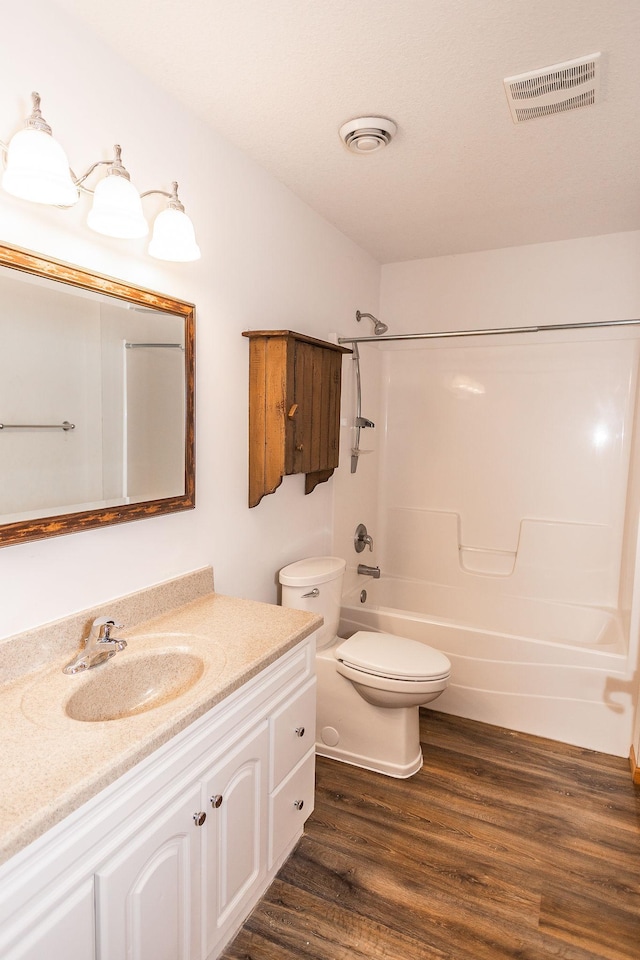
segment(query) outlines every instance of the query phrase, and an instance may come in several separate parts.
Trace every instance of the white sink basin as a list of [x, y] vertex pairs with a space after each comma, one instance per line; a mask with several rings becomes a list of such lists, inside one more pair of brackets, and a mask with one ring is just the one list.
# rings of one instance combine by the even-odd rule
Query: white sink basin
[[21, 701], [21, 711], [26, 718], [39, 726], [51, 729], [68, 729], [70, 724], [88, 735], [92, 725], [101, 721], [119, 720], [140, 715], [141, 719], [155, 709], [175, 704], [177, 711], [215, 688], [218, 680], [225, 670], [226, 658], [224, 647], [218, 642], [199, 634], [175, 631], [132, 635], [127, 638], [128, 647], [105, 662], [75, 675], [64, 674], [62, 669], [69, 657], [34, 675], [32, 681], [27, 683]]

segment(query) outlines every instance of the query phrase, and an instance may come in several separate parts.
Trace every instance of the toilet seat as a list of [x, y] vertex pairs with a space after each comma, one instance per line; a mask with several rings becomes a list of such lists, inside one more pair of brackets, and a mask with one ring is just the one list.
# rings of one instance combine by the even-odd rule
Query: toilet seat
[[384, 633], [359, 631], [336, 647], [335, 654], [339, 662], [339, 672], [347, 676], [365, 674], [390, 681], [395, 687], [407, 682], [419, 684], [449, 679], [451, 668], [450, 662], [444, 654], [417, 641]]

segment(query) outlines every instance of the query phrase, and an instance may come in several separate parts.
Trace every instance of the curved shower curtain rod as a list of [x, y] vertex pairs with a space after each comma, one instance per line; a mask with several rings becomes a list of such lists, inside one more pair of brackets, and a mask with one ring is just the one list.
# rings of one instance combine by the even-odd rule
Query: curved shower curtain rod
[[493, 328], [418, 333], [408, 334], [395, 334], [354, 337], [338, 337], [338, 344], [355, 344], [367, 342], [373, 342], [377, 343], [410, 340], [423, 340], [468, 337], [502, 335], [525, 333], [537, 333], [551, 331], [586, 329], [627, 326], [640, 325], [640, 319], [629, 319], [625, 320], [599, 321], [526, 326], [520, 327]]

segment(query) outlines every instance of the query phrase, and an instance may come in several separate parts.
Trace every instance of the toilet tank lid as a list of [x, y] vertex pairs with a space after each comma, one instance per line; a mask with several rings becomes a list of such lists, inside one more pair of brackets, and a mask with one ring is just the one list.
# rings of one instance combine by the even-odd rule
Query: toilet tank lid
[[280, 571], [279, 582], [284, 585], [291, 586], [309, 586], [334, 580], [343, 574], [346, 566], [346, 561], [341, 557], [313, 557], [300, 560], [283, 567]]

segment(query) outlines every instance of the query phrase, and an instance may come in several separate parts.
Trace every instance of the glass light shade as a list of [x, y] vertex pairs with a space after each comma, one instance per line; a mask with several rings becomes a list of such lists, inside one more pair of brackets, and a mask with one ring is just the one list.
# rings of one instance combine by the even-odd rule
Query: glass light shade
[[155, 220], [152, 238], [148, 250], [149, 254], [155, 258], [163, 260], [179, 262], [188, 262], [197, 260], [201, 258], [200, 249], [196, 241], [194, 227], [189, 217], [182, 211], [169, 207], [160, 213]]
[[125, 239], [145, 237], [149, 230], [148, 224], [143, 214], [140, 196], [131, 182], [125, 177], [113, 174], [109, 174], [97, 183], [94, 194], [93, 204], [87, 218], [87, 224], [93, 230], [104, 235]]
[[40, 130], [26, 128], [16, 133], [11, 140], [7, 152], [6, 169], [2, 178], [2, 187], [10, 194], [32, 202], [55, 205], [71, 206], [76, 203], [79, 197], [78, 190], [71, 178], [68, 161], [64, 151], [60, 145], [50, 134]]

